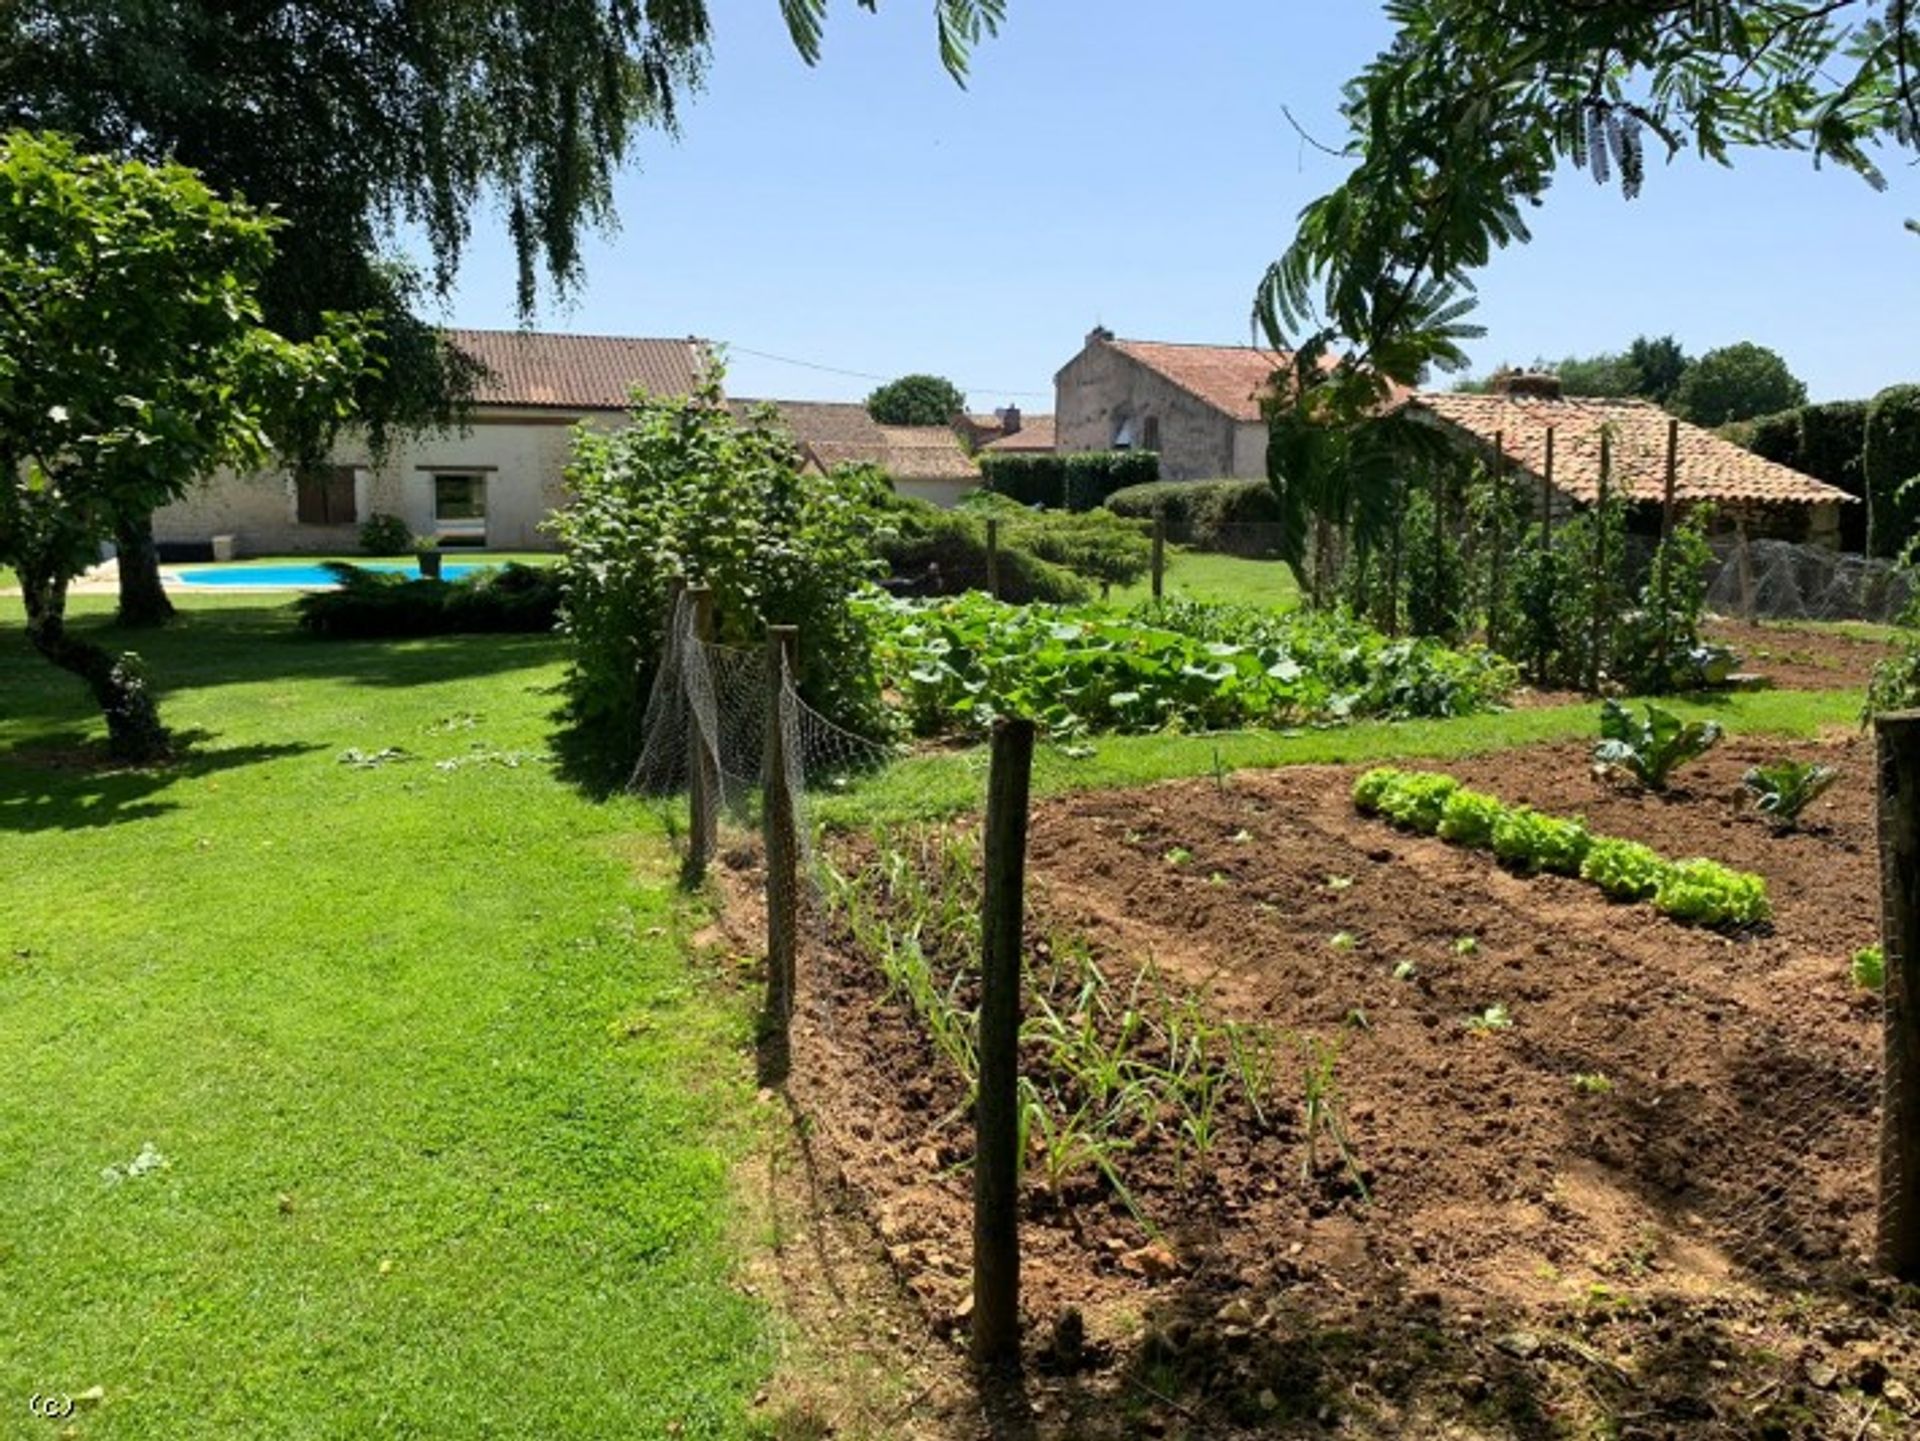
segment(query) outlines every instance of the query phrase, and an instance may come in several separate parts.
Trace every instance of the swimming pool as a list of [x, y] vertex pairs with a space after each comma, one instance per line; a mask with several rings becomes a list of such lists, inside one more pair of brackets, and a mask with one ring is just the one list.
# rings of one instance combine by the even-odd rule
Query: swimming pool
[[[238, 565], [179, 571], [179, 582], [189, 586], [306, 589], [329, 588], [338, 583], [335, 577], [320, 564], [289, 564], [285, 565]], [[359, 568], [418, 575], [418, 567], [412, 561], [354, 562]], [[487, 562], [442, 562], [442, 578], [450, 580], [489, 567]]]

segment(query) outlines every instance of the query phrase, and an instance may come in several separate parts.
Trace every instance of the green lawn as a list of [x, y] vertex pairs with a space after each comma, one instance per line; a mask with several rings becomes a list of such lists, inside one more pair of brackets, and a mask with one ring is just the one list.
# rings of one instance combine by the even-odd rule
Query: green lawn
[[[691, 966], [666, 846], [643, 809], [583, 800], [540, 764], [559, 666], [556, 642], [515, 636], [377, 644], [321, 643], [296, 636], [278, 599], [195, 596], [181, 625], [136, 639], [159, 681], [169, 723], [199, 734], [193, 759], [169, 775], [102, 774], [75, 763], [73, 745], [101, 733], [77, 685], [24, 650], [17, 600], [0, 604], [0, 1231], [0, 1436], [56, 1436], [59, 1427], [25, 1419], [34, 1392], [106, 1391], [73, 1431], [84, 1438], [726, 1436], [747, 1432], [748, 1400], [771, 1364], [766, 1317], [730, 1286], [728, 1169], [750, 1140], [746, 1010]], [[339, 757], [391, 747], [414, 758], [361, 770]], [[148, 1145], [165, 1164], [125, 1174]]]
[[[1299, 592], [1287, 567], [1278, 561], [1252, 560], [1226, 555], [1170, 548], [1163, 589], [1165, 595], [1212, 602], [1227, 602], [1287, 609], [1298, 603]], [[1144, 579], [1134, 585], [1114, 588], [1109, 600], [1117, 606], [1127, 606], [1151, 597], [1151, 580]]]

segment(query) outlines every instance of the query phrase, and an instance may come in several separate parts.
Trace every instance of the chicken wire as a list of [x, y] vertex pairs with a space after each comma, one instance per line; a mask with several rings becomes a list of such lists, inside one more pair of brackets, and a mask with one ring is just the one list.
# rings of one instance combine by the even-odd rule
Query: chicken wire
[[1707, 606], [1721, 615], [1773, 620], [1899, 622], [1914, 600], [1913, 572], [1893, 561], [1842, 552], [1821, 546], [1757, 539], [1743, 544], [1715, 545], [1716, 564], [1707, 581]]
[[[1649, 1154], [1631, 1168], [1657, 1180], [1703, 1223], [1720, 1249], [1741, 1267], [1786, 1283], [1813, 1286], [1850, 1268], [1897, 1219], [1884, 1210], [1892, 1189], [1876, 1182], [1885, 1113], [1899, 1109], [1882, 1064], [1900, 1040], [1889, 1027], [1883, 1046], [1852, 1046], [1789, 1032], [1752, 1018], [1713, 1033], [1711, 1043], [1726, 1057], [1725, 1082], [1713, 1093], [1658, 1095], [1636, 1129]], [[666, 801], [687, 794], [694, 769], [704, 763], [715, 781], [704, 790], [708, 834], [759, 824], [768, 753], [766, 728], [772, 672], [765, 650], [743, 650], [698, 638], [692, 604], [683, 597], [668, 620], [666, 643], [646, 711], [644, 743], [629, 789]], [[818, 941], [828, 933], [823, 860], [814, 846], [814, 799], [899, 760], [903, 750], [848, 732], [806, 703], [783, 666], [778, 704], [787, 795], [793, 797], [796, 865], [792, 892], [767, 897], [797, 919], [800, 937]], [[1086, 751], [1043, 744], [1034, 755], [1035, 794], [1086, 784]], [[968, 776], [968, 790], [984, 801], [991, 764], [985, 746], [955, 757]], [[1759, 1153], [1721, 1154], [1724, 1134], [1765, 1135]], [[797, 1002], [829, 1030], [836, 1024], [825, 1001], [802, 990]], [[1868, 1191], [1880, 1198], [1862, 1208]]]

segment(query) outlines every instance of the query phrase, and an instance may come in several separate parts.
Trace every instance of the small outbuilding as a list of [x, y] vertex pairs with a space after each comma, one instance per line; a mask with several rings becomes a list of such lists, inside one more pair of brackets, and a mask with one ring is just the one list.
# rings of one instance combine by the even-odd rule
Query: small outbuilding
[[1681, 509], [1711, 502], [1723, 526], [1741, 526], [1752, 536], [1837, 546], [1841, 505], [1859, 502], [1842, 490], [1753, 453], [1710, 430], [1678, 420], [1649, 399], [1563, 396], [1556, 376], [1513, 374], [1496, 377], [1488, 394], [1415, 392], [1405, 404], [1485, 459], [1504, 455], [1507, 473], [1534, 484], [1556, 512], [1595, 503], [1600, 496], [1604, 439], [1608, 493], [1638, 503], [1661, 504], [1665, 493], [1671, 433], [1677, 425], [1674, 498]]

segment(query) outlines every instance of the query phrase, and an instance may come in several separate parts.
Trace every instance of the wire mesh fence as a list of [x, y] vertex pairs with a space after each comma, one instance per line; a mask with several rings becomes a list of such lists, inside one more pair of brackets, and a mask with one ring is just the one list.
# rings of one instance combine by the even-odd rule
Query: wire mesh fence
[[[1795, 1284], [1817, 1284], [1859, 1249], [1862, 1200], [1881, 1154], [1878, 1234], [1897, 1234], [1904, 1223], [1888, 1140], [1919, 1107], [1905, 1107], [1889, 1069], [1907, 1042], [1892, 1017], [1899, 980], [1889, 982], [1889, 1030], [1878, 1046], [1843, 1027], [1781, 1028], [1736, 1005], [1722, 1016], [1725, 999], [1717, 989], [1681, 986], [1661, 1001], [1702, 1015], [1701, 1045], [1715, 1051], [1717, 1085], [1668, 1093], [1653, 1076], [1630, 1143], [1648, 1150], [1630, 1170], [1655, 1179], [1704, 1220], [1716, 1245], [1742, 1268]], [[689, 850], [712, 853], [759, 837], [769, 922], [769, 1011], [788, 1014], [795, 1005], [829, 1035], [860, 1018], [835, 1015], [830, 997], [797, 988], [792, 955], [810, 946], [845, 942], [831, 902], [831, 859], [817, 842], [820, 826], [844, 790], [871, 790], [911, 774], [921, 758], [848, 731], [806, 703], [795, 684], [791, 657], [776, 644], [750, 651], [704, 640], [698, 596], [677, 599], [646, 713], [646, 734], [630, 788], [662, 799], [689, 796]], [[1085, 762], [1071, 747], [1041, 745], [1033, 762], [1035, 792], [1075, 788]], [[944, 757], [947, 770], [961, 772], [974, 809], [986, 798], [989, 775], [983, 747]], [[965, 908], [979, 905], [974, 893], [951, 903]], [[775, 934], [783, 916], [790, 929], [784, 942]]]
[[1707, 581], [1708, 608], [1724, 615], [1766, 620], [1898, 622], [1914, 600], [1913, 572], [1892, 561], [1837, 551], [1826, 547], [1773, 540], [1740, 541], [1718, 540], [1714, 545], [1716, 564]]

